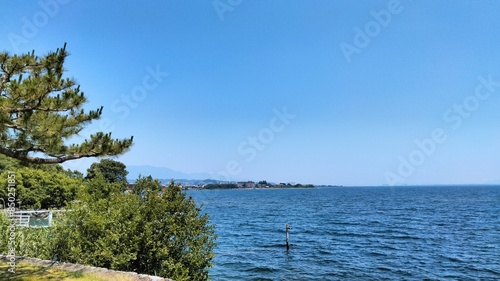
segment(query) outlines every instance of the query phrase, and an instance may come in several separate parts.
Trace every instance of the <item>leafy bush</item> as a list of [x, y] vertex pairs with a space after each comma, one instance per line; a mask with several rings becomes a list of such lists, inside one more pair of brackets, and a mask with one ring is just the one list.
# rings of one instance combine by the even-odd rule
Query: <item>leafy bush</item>
[[87, 170], [87, 174], [86, 179], [92, 179], [97, 177], [97, 174], [101, 174], [107, 182], [113, 183], [114, 182], [119, 182], [126, 186], [127, 186], [127, 179], [126, 177], [128, 173], [125, 164], [111, 159], [103, 159], [99, 161], [101, 162], [91, 164], [91, 166]]
[[[203, 213], [191, 197], [187, 197], [180, 187], [172, 182], [167, 186], [162, 186], [158, 180], [154, 180], [150, 177], [139, 178], [131, 191], [123, 192], [123, 182], [110, 182], [100, 173], [86, 183], [79, 174], [51, 168], [45, 169], [36, 169], [28, 167], [19, 167], [16, 171], [16, 197], [23, 202], [24, 206], [38, 207], [63, 206], [71, 199], [77, 198], [68, 204], [68, 211], [59, 219], [53, 221], [54, 226], [50, 228], [16, 228], [16, 255], [84, 264], [113, 269], [168, 277], [178, 281], [189, 280], [208, 280], [208, 270], [214, 257], [213, 250], [215, 246], [215, 227], [209, 223], [209, 216]], [[6, 254], [10, 232], [9, 226], [11, 222], [6, 219], [4, 212], [0, 212], [0, 252]], [[8, 176], [0, 176], [0, 185], [7, 186], [2, 180]]]
[[[158, 181], [149, 178], [139, 178], [132, 193], [112, 192], [109, 196], [99, 198], [94, 192], [82, 197], [82, 200], [71, 205], [72, 211], [65, 214], [64, 218], [54, 229], [53, 253], [62, 261], [86, 264], [118, 270], [132, 271], [172, 278], [179, 281], [186, 280], [208, 280], [208, 269], [214, 256], [215, 238], [214, 226], [209, 225], [208, 215], [202, 214], [200, 209], [191, 198], [187, 198], [179, 186], [172, 183], [163, 188]], [[110, 184], [99, 178], [100, 184]]]
[[[16, 188], [16, 201], [21, 203], [19, 207], [26, 209], [46, 209], [53, 208], [57, 209], [65, 207], [67, 203], [75, 199], [78, 191], [83, 188], [83, 179], [78, 177], [69, 177], [68, 171], [64, 171], [60, 166], [54, 166], [43, 169], [30, 167], [21, 167], [14, 170], [15, 174]], [[0, 198], [7, 202], [8, 196], [7, 189], [8, 171], [4, 170], [0, 175]]]
[[[19, 256], [37, 257], [43, 259], [52, 259], [51, 242], [51, 229], [47, 228], [25, 228], [17, 227], [14, 229], [16, 250], [15, 254]], [[12, 224], [7, 218], [4, 212], [0, 212], [0, 253], [8, 253], [8, 241], [11, 234], [11, 229], [8, 227]]]

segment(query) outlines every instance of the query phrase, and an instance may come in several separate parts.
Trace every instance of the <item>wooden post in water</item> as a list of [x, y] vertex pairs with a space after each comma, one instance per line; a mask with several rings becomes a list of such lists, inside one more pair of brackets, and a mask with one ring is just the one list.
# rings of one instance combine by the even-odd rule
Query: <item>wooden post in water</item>
[[290, 228], [287, 222], [286, 225], [286, 248], [288, 252], [289, 248], [289, 233], [288, 233]]

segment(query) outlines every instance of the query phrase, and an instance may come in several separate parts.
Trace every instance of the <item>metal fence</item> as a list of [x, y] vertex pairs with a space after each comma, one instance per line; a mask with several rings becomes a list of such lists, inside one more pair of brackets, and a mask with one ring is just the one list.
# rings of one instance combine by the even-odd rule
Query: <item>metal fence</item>
[[62, 214], [68, 210], [22, 210], [18, 211], [15, 211], [13, 216], [8, 218], [15, 221], [17, 227], [29, 227], [33, 228], [42, 227], [50, 227], [52, 224], [54, 219], [56, 219], [62, 215]]

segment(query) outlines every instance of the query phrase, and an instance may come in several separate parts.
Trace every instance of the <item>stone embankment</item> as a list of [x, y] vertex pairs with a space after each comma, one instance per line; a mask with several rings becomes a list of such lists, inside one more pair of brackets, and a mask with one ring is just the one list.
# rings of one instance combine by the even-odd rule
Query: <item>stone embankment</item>
[[[109, 269], [83, 265], [60, 262], [48, 260], [43, 260], [35, 258], [23, 257], [16, 257], [16, 262], [26, 262], [35, 265], [41, 266], [47, 268], [49, 267], [59, 269], [70, 272], [80, 272], [84, 273], [95, 274], [105, 279], [109, 278], [109, 280], [116, 280], [112, 277], [128, 277], [134, 281], [174, 281], [174, 280], [166, 278], [135, 273], [136, 272], [128, 272], [111, 270]], [[7, 262], [7, 257], [3, 255], [0, 255], [0, 260], [3, 262]]]

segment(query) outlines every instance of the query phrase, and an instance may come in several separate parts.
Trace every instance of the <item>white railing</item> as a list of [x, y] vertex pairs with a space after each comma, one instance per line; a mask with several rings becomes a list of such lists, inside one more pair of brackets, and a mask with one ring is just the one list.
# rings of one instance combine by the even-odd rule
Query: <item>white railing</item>
[[6, 217], [13, 220], [17, 227], [49, 227], [52, 225], [53, 217], [54, 213], [66, 212], [68, 210], [23, 210], [15, 211], [12, 216], [8, 217], [6, 209], [2, 210], [6, 213]]

